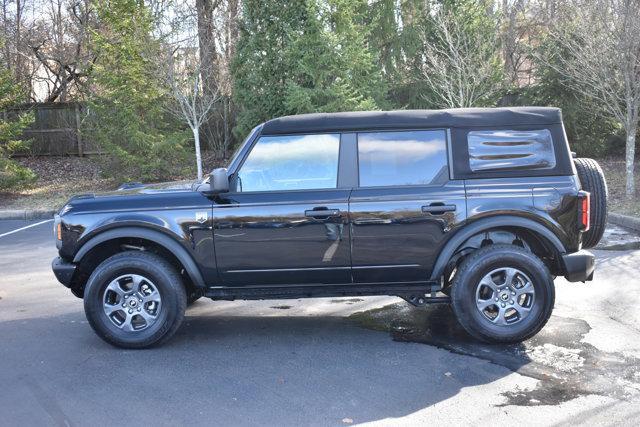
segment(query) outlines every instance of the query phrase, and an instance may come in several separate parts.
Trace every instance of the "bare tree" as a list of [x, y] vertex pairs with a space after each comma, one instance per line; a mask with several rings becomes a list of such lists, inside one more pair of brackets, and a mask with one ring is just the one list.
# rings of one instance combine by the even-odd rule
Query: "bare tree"
[[2, 44], [3, 50], [2, 54], [3, 64], [7, 69], [11, 71], [16, 82], [28, 92], [31, 88], [30, 85], [30, 74], [32, 70], [28, 66], [28, 55], [26, 52], [25, 40], [29, 35], [31, 31], [31, 22], [29, 22], [27, 16], [33, 6], [34, 0], [2, 0]]
[[163, 72], [169, 89], [174, 102], [169, 104], [170, 111], [177, 117], [185, 122], [191, 129], [194, 141], [198, 179], [202, 179], [203, 175], [201, 147], [201, 128], [211, 115], [219, 98], [217, 88], [208, 86], [208, 81], [203, 78], [204, 70], [196, 48], [185, 47], [172, 48], [162, 64], [165, 64]]
[[[183, 55], [189, 53], [190, 69], [198, 71], [202, 90], [210, 94], [203, 93], [205, 99], [215, 99], [206, 121], [201, 124], [199, 131], [201, 145], [212, 150], [217, 158], [225, 158], [231, 143], [231, 129], [234, 118], [232, 95], [231, 63], [234, 55], [239, 34], [237, 21], [239, 17], [240, 0], [189, 0], [185, 2], [171, 2], [171, 0], [156, 0], [160, 25], [157, 31], [158, 38], [171, 50]], [[177, 67], [180, 72], [185, 71]], [[161, 11], [161, 6], [166, 9]]]
[[422, 77], [435, 96], [437, 105], [451, 108], [480, 106], [491, 102], [501, 90], [502, 69], [498, 28], [473, 31], [465, 27], [462, 19], [454, 13], [440, 9], [433, 14], [434, 35], [424, 40], [425, 44], [422, 65]]
[[640, 2], [636, 0], [573, 0], [573, 22], [567, 26], [552, 29], [552, 35], [561, 47], [562, 53], [547, 63], [567, 78], [566, 82], [581, 94], [598, 102], [614, 118], [623, 125], [626, 135], [626, 194], [629, 198], [635, 195], [634, 168], [636, 138], [640, 109]]
[[502, 29], [501, 33], [502, 41], [502, 49], [504, 69], [505, 74], [512, 86], [520, 86], [522, 81], [528, 83], [525, 73], [529, 71], [524, 69], [527, 62], [526, 47], [527, 38], [531, 35], [533, 29], [530, 20], [526, 17], [530, 0], [502, 0]]
[[38, 11], [38, 18], [28, 44], [32, 54], [39, 68], [33, 77], [35, 83], [39, 84], [40, 88], [39, 98], [46, 102], [66, 101], [70, 94], [78, 95], [82, 93], [83, 85], [96, 59], [96, 55], [88, 46], [90, 31], [97, 25], [92, 11], [91, 0], [49, 0], [41, 3], [42, 9]]

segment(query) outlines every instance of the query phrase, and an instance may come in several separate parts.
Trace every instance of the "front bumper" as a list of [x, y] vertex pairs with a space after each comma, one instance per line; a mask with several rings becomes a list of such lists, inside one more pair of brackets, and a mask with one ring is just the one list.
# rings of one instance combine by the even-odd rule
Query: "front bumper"
[[565, 278], [570, 282], [589, 281], [593, 280], [593, 275], [595, 268], [595, 257], [591, 252], [584, 250], [580, 250], [580, 251], [562, 256], [562, 260]]
[[69, 288], [71, 287], [72, 280], [74, 275], [77, 268], [77, 265], [70, 262], [66, 261], [60, 257], [55, 257], [52, 262], [52, 268], [57, 280], [65, 286]]

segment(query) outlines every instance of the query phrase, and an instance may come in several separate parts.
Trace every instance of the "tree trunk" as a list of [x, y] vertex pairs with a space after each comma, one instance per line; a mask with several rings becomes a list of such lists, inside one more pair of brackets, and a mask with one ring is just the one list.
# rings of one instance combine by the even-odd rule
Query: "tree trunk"
[[238, 20], [239, 16], [238, 14], [239, 10], [238, 6], [239, 0], [229, 0], [229, 4], [228, 8], [229, 12], [228, 18], [229, 34], [230, 34], [229, 39], [228, 60], [231, 61], [235, 54], [237, 43], [239, 37]]
[[626, 136], [626, 194], [627, 198], [633, 198], [635, 195], [634, 164], [635, 156], [635, 148], [637, 128], [637, 122], [632, 120], [629, 125], [625, 126], [627, 135]]
[[200, 145], [200, 133], [198, 127], [193, 127], [192, 130], [195, 146], [196, 159], [197, 167], [197, 176], [198, 180], [201, 180], [203, 176], [202, 169], [202, 161]]
[[17, 0], [16, 3], [15, 33], [15, 38], [14, 42], [15, 46], [15, 78], [17, 83], [21, 85], [24, 70], [22, 68], [22, 60], [20, 52], [21, 48], [21, 32], [22, 6], [21, 0]]
[[211, 0], [196, 0], [197, 23], [201, 70], [203, 87], [205, 92], [214, 93], [217, 89], [217, 81], [215, 71], [217, 64], [217, 56], [215, 47], [214, 32], [214, 12], [217, 5]]

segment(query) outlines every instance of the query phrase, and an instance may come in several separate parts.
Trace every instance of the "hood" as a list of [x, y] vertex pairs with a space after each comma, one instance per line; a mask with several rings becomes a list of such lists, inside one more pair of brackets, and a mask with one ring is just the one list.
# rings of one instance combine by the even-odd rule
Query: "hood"
[[193, 191], [200, 182], [196, 180], [184, 180], [180, 181], [174, 181], [157, 183], [145, 184], [137, 182], [133, 182], [121, 184], [117, 190], [94, 193], [87, 193], [73, 196], [70, 200], [81, 199], [105, 197], [122, 196], [128, 196], [148, 194], [159, 194], [180, 191]]
[[174, 199], [183, 199], [196, 192], [197, 187], [200, 182], [195, 180], [184, 180], [171, 182], [147, 184], [135, 183], [122, 184], [117, 190], [97, 193], [80, 194], [72, 197], [60, 210], [58, 214], [62, 215], [74, 211], [95, 211], [115, 209], [124, 209], [151, 208], [171, 205]]
[[184, 180], [180, 181], [174, 181], [148, 184], [144, 184], [137, 182], [127, 183], [121, 184], [117, 190], [104, 193], [105, 194], [113, 195], [122, 194], [146, 194], [159, 193], [180, 190], [193, 190], [200, 181], [194, 180]]

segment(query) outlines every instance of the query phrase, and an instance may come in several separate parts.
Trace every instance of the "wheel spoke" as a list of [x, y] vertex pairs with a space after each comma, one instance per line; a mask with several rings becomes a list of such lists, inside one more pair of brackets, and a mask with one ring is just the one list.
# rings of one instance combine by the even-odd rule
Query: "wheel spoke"
[[125, 331], [129, 332], [134, 331], [134, 328], [132, 323], [133, 317], [134, 315], [127, 313], [126, 312], [126, 317], [123, 323], [122, 322], [121, 328]]
[[154, 289], [152, 293], [148, 295], [144, 295], [142, 296], [143, 304], [145, 304], [149, 302], [154, 302], [159, 303], [161, 300], [160, 295], [157, 290]]
[[119, 282], [120, 278], [117, 279], [113, 280], [107, 287], [105, 293], [109, 291], [111, 291], [117, 294], [119, 298], [119, 302], [124, 296], [125, 292], [120, 286]]
[[513, 268], [506, 268], [504, 269], [505, 275], [505, 280], [504, 285], [509, 286], [511, 286], [515, 277], [518, 272], [519, 271]]
[[143, 277], [139, 275], [133, 275], [131, 276], [134, 293], [140, 290], [140, 285], [141, 285], [143, 281], [145, 281], [147, 280]]
[[149, 324], [156, 320], [157, 316], [157, 314], [155, 315], [153, 315], [144, 309], [137, 313], [144, 319], [147, 324]]
[[524, 294], [530, 294], [534, 292], [534, 289], [530, 281], [527, 280], [520, 288], [514, 288], [517, 297], [518, 297]]
[[121, 311], [124, 309], [118, 304], [113, 305], [109, 304], [104, 304], [104, 310], [108, 317], [119, 311]]
[[478, 308], [481, 312], [485, 310], [487, 308], [496, 304], [492, 299], [489, 299], [485, 300], [477, 300], [477, 304], [476, 302]]
[[480, 283], [480, 287], [485, 286], [491, 289], [494, 293], [498, 291], [498, 286], [493, 280], [490, 274], [489, 274], [485, 276], [484, 276]]
[[506, 325], [507, 321], [505, 315], [507, 310], [506, 308], [498, 307], [498, 313], [493, 322], [500, 325]]

